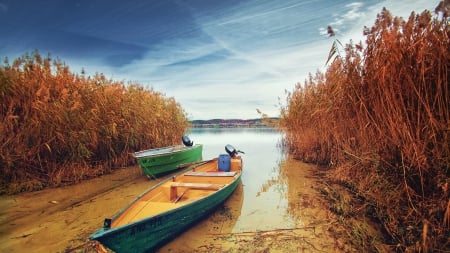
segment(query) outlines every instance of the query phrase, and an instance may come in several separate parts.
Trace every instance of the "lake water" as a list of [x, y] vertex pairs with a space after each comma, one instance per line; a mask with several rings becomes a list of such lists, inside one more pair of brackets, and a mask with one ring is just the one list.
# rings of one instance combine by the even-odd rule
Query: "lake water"
[[[204, 145], [204, 149], [203, 153], [204, 159], [208, 159], [216, 157], [221, 153], [226, 153], [224, 147], [227, 143], [233, 145], [235, 148], [244, 152], [241, 156], [243, 157], [244, 168], [242, 176], [243, 192], [243, 200], [241, 213], [237, 220], [232, 232], [248, 231], [252, 231], [256, 229], [264, 230], [283, 227], [291, 227], [292, 223], [288, 215], [286, 215], [287, 205], [287, 200], [285, 196], [286, 185], [275, 183], [280, 181], [280, 164], [284, 157], [279, 144], [282, 137], [281, 133], [272, 129], [233, 128], [229, 129], [196, 129], [192, 130], [189, 136], [193, 140]], [[269, 213], [270, 213], [270, 219], [267, 218]]]
[[231, 128], [229, 129], [192, 129], [188, 134], [189, 138], [197, 144], [203, 144], [203, 159], [208, 160], [225, 153], [225, 145], [230, 144], [238, 150], [243, 151], [243, 166], [242, 183], [229, 199], [211, 215], [163, 247], [160, 252], [262, 252], [266, 250], [273, 252], [284, 252], [292, 250], [320, 248], [326, 250], [334, 249], [327, 244], [332, 244], [327, 234], [326, 211], [317, 200], [316, 191], [312, 190], [314, 183], [310, 180], [305, 180], [311, 173], [312, 166], [288, 158], [281, 148], [282, 134], [274, 129]]

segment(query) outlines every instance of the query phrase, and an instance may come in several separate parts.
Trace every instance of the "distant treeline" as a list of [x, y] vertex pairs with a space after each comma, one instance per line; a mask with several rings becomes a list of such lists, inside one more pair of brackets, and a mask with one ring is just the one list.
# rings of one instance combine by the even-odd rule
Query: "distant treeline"
[[199, 120], [194, 120], [190, 121], [192, 127], [266, 127], [273, 126], [273, 123], [279, 121], [279, 118], [275, 117], [270, 118], [248, 119], [221, 119]]
[[[343, 208], [347, 198], [330, 194], [330, 198], [336, 201], [333, 209], [347, 221], [361, 210], [366, 210], [365, 215], [377, 218], [389, 239], [382, 242], [390, 252], [450, 252], [450, 50], [450, 32], [449, 23], [450, 1], [444, 1], [435, 9], [441, 16], [434, 16], [427, 10], [419, 15], [413, 14], [406, 20], [392, 16], [385, 8], [378, 16], [373, 27], [365, 30], [366, 40], [365, 47], [361, 44], [347, 44], [340, 55], [338, 43], [334, 43], [331, 54], [337, 56], [324, 74], [319, 72], [297, 87], [287, 98], [287, 107], [282, 110], [281, 126], [286, 130], [286, 141], [292, 154], [299, 159], [319, 164], [331, 169], [331, 179], [344, 185], [365, 203], [357, 208], [354, 202]], [[361, 225], [350, 228], [354, 237], [352, 241], [367, 252], [384, 252], [373, 243], [377, 238], [367, 237]]]
[[85, 178], [109, 172], [114, 167], [134, 164], [134, 158], [129, 154], [137, 150], [181, 143], [181, 137], [189, 126], [185, 113], [178, 103], [172, 98], [167, 98], [161, 93], [145, 88], [138, 84], [118, 82], [106, 79], [103, 75], [87, 76], [72, 73], [67, 66], [58, 60], [52, 60], [49, 56], [44, 58], [36, 52], [16, 59], [10, 64], [7, 59], [0, 68], [0, 192], [18, 192], [77, 182]]

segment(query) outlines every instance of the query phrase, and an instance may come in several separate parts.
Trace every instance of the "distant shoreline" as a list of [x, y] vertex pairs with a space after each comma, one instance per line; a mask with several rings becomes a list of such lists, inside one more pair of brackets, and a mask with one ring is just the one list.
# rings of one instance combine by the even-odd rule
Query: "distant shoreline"
[[280, 120], [278, 118], [270, 118], [266, 119], [246, 119], [248, 120], [240, 119], [220, 119], [200, 120], [196, 120], [190, 121], [192, 128], [272, 128], [272, 126], [266, 122], [269, 120], [271, 122]]

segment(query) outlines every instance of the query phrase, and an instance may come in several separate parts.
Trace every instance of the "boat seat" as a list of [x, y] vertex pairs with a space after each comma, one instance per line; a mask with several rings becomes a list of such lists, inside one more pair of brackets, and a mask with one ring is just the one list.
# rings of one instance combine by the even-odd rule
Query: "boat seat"
[[236, 175], [236, 172], [234, 171], [229, 172], [219, 171], [206, 172], [202, 171], [193, 171], [183, 174], [186, 176], [199, 176], [216, 177], [231, 177]]
[[218, 190], [224, 187], [224, 185], [222, 184], [199, 183], [194, 183], [176, 182], [172, 182], [170, 189], [170, 200], [172, 201], [178, 198], [177, 189], [179, 187], [183, 187], [191, 189], [206, 190]]

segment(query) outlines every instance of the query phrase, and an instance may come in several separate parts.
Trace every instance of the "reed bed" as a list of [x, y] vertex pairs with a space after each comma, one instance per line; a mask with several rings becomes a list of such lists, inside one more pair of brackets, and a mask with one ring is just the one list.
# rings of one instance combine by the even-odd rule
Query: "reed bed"
[[68, 67], [59, 60], [52, 60], [50, 56], [42, 57], [37, 51], [15, 59], [10, 65], [7, 58], [0, 68], [0, 167], [1, 193], [11, 193], [41, 189], [45, 187], [74, 183], [86, 178], [110, 172], [112, 168], [135, 164], [134, 158], [129, 154], [135, 151], [179, 143], [188, 126], [186, 115], [181, 107], [174, 99], [135, 83], [127, 83], [108, 80], [103, 74], [97, 74], [93, 77], [71, 72]]
[[298, 84], [293, 91], [287, 94], [287, 106], [281, 109], [282, 118], [281, 124], [286, 134], [286, 143], [291, 153], [299, 159], [329, 167], [334, 181], [342, 182], [376, 209], [370, 213], [382, 224], [384, 231], [391, 238], [385, 243], [391, 246], [392, 251], [409, 252], [448, 252], [450, 248], [450, 104], [450, 52], [449, 1], [443, 1], [436, 9], [436, 16], [426, 10], [420, 14], [412, 13], [408, 19], [393, 16], [384, 8], [376, 19], [374, 26], [363, 31], [366, 37], [365, 44], [346, 44], [342, 56], [338, 55], [325, 72], [312, 75], [302, 84]]

